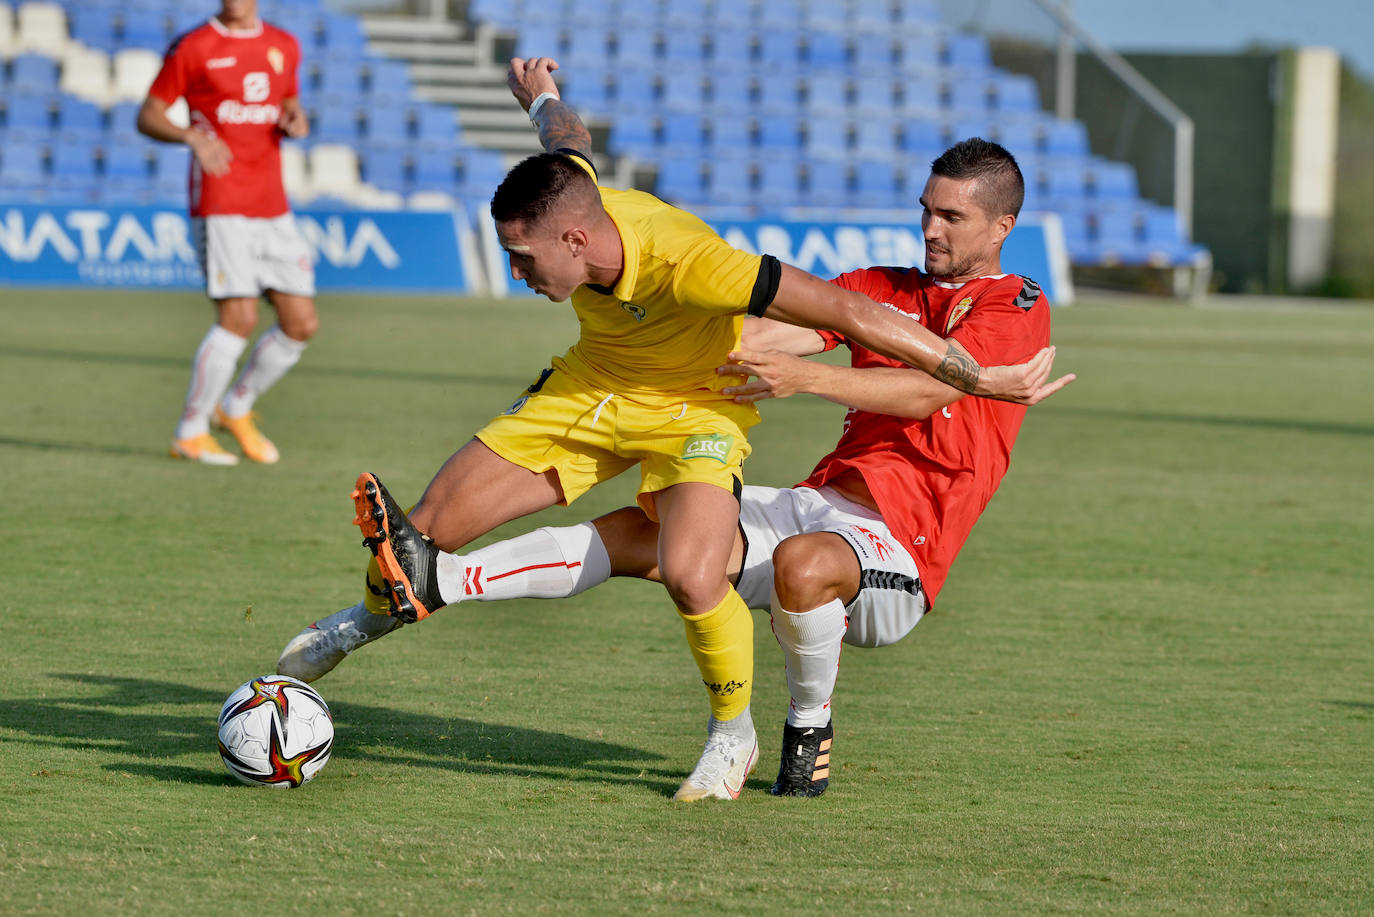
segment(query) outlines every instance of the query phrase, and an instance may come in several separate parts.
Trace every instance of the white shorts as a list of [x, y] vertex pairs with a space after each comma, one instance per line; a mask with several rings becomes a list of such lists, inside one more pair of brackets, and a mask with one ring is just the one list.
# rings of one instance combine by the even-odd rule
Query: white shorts
[[256, 298], [269, 290], [309, 297], [315, 296], [314, 270], [311, 250], [298, 228], [293, 213], [271, 218], [257, 218], [238, 215], [212, 215], [193, 219], [192, 224], [199, 260], [205, 275], [207, 296], [213, 300], [246, 297]]
[[855, 646], [874, 647], [895, 643], [909, 633], [928, 609], [916, 562], [891, 533], [876, 512], [843, 497], [830, 488], [805, 488], [779, 489], [745, 485], [741, 495], [740, 523], [745, 541], [745, 554], [736, 590], [751, 608], [770, 609], [774, 576], [772, 554], [782, 540], [795, 535], [829, 531], [845, 539], [856, 554], [861, 570], [860, 591], [846, 607], [849, 621], [844, 643]]

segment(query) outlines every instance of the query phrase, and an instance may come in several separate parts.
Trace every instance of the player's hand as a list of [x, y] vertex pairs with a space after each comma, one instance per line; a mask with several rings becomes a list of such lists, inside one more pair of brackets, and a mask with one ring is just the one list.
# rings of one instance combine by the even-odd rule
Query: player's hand
[[535, 98], [546, 92], [559, 96], [558, 89], [550, 73], [560, 68], [555, 60], [547, 57], [534, 57], [526, 60], [518, 57], [511, 59], [507, 79], [508, 86], [516, 99], [527, 113]]
[[186, 136], [186, 143], [203, 171], [208, 174], [217, 178], [229, 173], [232, 154], [227, 145], [216, 135], [197, 129], [191, 129]]
[[817, 365], [798, 357], [778, 351], [733, 351], [728, 356], [729, 362], [717, 368], [718, 375], [753, 376], [754, 380], [724, 388], [722, 393], [732, 396], [736, 403], [750, 403], [770, 398], [782, 398], [808, 391], [808, 385], [817, 372]]
[[295, 139], [305, 138], [309, 133], [309, 123], [308, 118], [304, 110], [300, 108], [290, 108], [282, 111], [278, 124], [279, 129], [288, 137]]
[[1049, 346], [1041, 350], [1027, 363], [1010, 366], [985, 367], [980, 374], [975, 395], [1027, 405], [1034, 405], [1056, 393], [1076, 379], [1076, 374], [1067, 374], [1052, 382], [1048, 382], [1055, 355], [1055, 347]]

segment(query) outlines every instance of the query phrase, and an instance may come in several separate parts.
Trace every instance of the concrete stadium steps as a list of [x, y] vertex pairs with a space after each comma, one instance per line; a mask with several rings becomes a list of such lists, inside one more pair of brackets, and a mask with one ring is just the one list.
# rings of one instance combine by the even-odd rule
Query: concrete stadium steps
[[454, 106], [464, 143], [497, 150], [513, 158], [540, 151], [540, 144], [527, 119], [512, 100], [506, 85], [505, 66], [496, 61], [496, 34], [484, 27], [472, 29], [464, 23], [407, 16], [363, 16], [362, 23], [370, 51], [408, 63], [416, 97], [424, 100]]

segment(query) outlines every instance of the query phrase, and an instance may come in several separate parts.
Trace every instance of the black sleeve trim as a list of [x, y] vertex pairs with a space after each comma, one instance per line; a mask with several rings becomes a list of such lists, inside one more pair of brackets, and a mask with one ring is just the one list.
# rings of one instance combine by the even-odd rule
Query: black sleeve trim
[[571, 148], [559, 148], [553, 152], [572, 157], [578, 158], [587, 164], [590, 168], [593, 176], [595, 180], [599, 181], [599, 174], [592, 160], [584, 153], [579, 150]]
[[782, 269], [780, 261], [774, 256], [765, 254], [762, 258], [758, 276], [753, 288], [748, 309], [748, 314], [755, 317], [762, 317], [775, 298], [779, 287]]

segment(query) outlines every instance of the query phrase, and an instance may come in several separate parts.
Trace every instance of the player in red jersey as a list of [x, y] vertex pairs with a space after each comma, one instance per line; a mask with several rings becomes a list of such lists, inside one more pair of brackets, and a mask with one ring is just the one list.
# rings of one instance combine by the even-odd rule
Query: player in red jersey
[[[223, 0], [219, 13], [173, 42], [138, 114], [137, 129], [157, 141], [186, 144], [192, 152], [189, 181], [190, 213], [209, 298], [216, 304], [217, 318], [195, 354], [185, 407], [172, 442], [172, 456], [215, 465], [236, 465], [238, 458], [222, 448], [209, 432], [211, 421], [233, 433], [245, 455], [256, 462], [276, 463], [279, 450], [257, 428], [251, 408], [258, 397], [281, 378], [298, 360], [318, 325], [312, 253], [296, 226], [282, 181], [280, 151], [281, 137], [304, 138], [310, 129], [298, 97], [299, 45], [290, 34], [258, 19], [256, 0]], [[233, 371], [257, 323], [259, 298], [265, 295], [279, 321], [262, 335], [236, 379]], [[167, 108], [179, 98], [186, 98], [191, 124], [183, 129], [167, 119]]]
[[[883, 646], [903, 638], [929, 609], [965, 539], [1005, 474], [1025, 407], [972, 397], [926, 374], [827, 332], [747, 318], [743, 346], [720, 371], [757, 377], [754, 381], [724, 390], [744, 402], [808, 392], [850, 407], [840, 441], [805, 481], [790, 490], [745, 485], [741, 493], [740, 528], [730, 563], [732, 583], [750, 607], [771, 609], [774, 633], [783, 648], [791, 697], [775, 794], [813, 796], [827, 788], [833, 730], [829, 713], [842, 645]], [[1049, 303], [1032, 280], [1000, 272], [1000, 250], [1020, 210], [1025, 185], [1015, 161], [1001, 146], [976, 139], [957, 144], [936, 160], [921, 198], [926, 269], [872, 267], [835, 278], [835, 285], [862, 293], [960, 345], [980, 364], [1014, 364], [1041, 350], [1049, 341]], [[656, 526], [635, 506], [574, 527], [547, 527], [458, 556], [464, 576], [442, 597], [449, 602], [573, 596], [618, 575], [658, 580]], [[396, 621], [347, 608], [315, 624], [283, 652], [277, 671], [312, 681], [332, 669], [346, 654], [396, 628]], [[851, 365], [845, 368], [801, 359], [843, 343], [851, 347]]]

